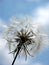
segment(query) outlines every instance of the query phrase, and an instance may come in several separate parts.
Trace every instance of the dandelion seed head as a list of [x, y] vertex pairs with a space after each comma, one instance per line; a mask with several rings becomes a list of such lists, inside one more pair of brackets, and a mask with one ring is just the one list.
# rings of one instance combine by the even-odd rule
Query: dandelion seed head
[[[10, 18], [10, 25], [8, 25], [8, 27], [6, 25], [4, 27], [8, 29], [5, 29], [5, 31], [3, 32], [3, 36], [7, 41], [10, 50], [10, 52], [13, 51], [15, 53], [17, 52], [18, 45], [21, 46], [20, 54], [22, 50], [25, 54], [27, 53], [27, 54], [29, 54], [30, 56], [35, 56], [35, 54], [37, 54], [39, 50], [41, 50], [42, 47], [45, 40], [45, 37], [47, 37], [47, 35], [43, 33], [39, 30], [39, 27], [36, 24], [30, 24], [30, 23], [28, 23], [28, 21], [29, 19], [28, 18], [24, 18], [23, 20], [22, 19], [21, 20], [20, 19], [18, 20], [15, 17]], [[19, 44], [20, 44], [20, 45]], [[21, 45], [22, 45], [22, 46]]]

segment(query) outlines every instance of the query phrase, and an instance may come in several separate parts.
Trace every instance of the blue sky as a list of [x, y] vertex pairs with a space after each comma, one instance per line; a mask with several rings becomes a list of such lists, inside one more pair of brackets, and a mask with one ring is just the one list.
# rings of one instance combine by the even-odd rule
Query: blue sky
[[[8, 23], [9, 19], [13, 16], [18, 17], [22, 15], [24, 16], [27, 15], [29, 19], [30, 17], [31, 19], [31, 23], [33, 21], [37, 24], [41, 25], [42, 26], [44, 30], [47, 34], [49, 37], [49, 0], [0, 0], [0, 28], [1, 26], [1, 24], [6, 23]], [[25, 60], [20, 58], [20, 60], [18, 57], [15, 64], [18, 65], [49, 65], [49, 48], [44, 48], [44, 52], [43, 50], [42, 53], [41, 53], [34, 58], [30, 57], [29, 56], [26, 62]], [[11, 65], [11, 64], [13, 57], [12, 56], [8, 54], [8, 50], [5, 46], [7, 45], [5, 45], [6, 41], [4, 40], [2, 40], [1, 36], [0, 39], [0, 65]], [[4, 41], [4, 45], [3, 43]], [[0, 29], [1, 31], [1, 28]]]
[[34, 11], [37, 7], [41, 7], [45, 5], [45, 4], [49, 2], [49, 0], [42, 0], [38, 2], [38, 0], [30, 0], [32, 1], [26, 0], [2, 0], [0, 3], [0, 17], [6, 20], [7, 20], [12, 16], [17, 16], [21, 14], [27, 15], [25, 14], [29, 15], [31, 12], [35, 12]]

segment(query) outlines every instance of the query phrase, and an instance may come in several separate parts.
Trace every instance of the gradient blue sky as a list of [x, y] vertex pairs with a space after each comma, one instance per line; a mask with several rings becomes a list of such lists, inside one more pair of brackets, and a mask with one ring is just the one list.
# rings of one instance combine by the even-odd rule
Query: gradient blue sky
[[[31, 17], [32, 18], [34, 22], [38, 23], [40, 25], [41, 24], [43, 26], [44, 30], [47, 34], [49, 37], [49, 0], [0, 0], [0, 26], [2, 22], [3, 23], [8, 23], [9, 18], [13, 16], [18, 17], [22, 15], [25, 16], [26, 14], [29, 18], [30, 15]], [[26, 61], [22, 58], [23, 59], [19, 58], [21, 59], [17, 58], [16, 63], [15, 65], [49, 65], [49, 48], [45, 48], [45, 50], [40, 54], [36, 56], [38, 57], [32, 58], [33, 57], [28, 57], [28, 60]], [[6, 43], [4, 39], [3, 41], [1, 37], [0, 37], [0, 65], [11, 65], [12, 59], [13, 59], [11, 55], [8, 54], [8, 50], [5, 46], [5, 42]], [[1, 31], [1, 27], [0, 29]], [[4, 45], [3, 43], [4, 41]]]

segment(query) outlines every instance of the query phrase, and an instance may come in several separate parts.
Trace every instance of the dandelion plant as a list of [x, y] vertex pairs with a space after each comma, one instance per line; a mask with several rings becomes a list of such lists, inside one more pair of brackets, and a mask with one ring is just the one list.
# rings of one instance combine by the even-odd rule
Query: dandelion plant
[[19, 55], [23, 52], [25, 55], [25, 59], [27, 59], [27, 55], [29, 55], [33, 57], [34, 57], [36, 53], [39, 53], [37, 52], [41, 49], [43, 40], [44, 34], [42, 34], [38, 28], [38, 26], [37, 28], [35, 24], [33, 24], [27, 23], [27, 19], [25, 23], [25, 20], [24, 22], [16, 19], [17, 18], [11, 18], [10, 21], [11, 21], [9, 25], [5, 26], [6, 28], [3, 33], [4, 35], [3, 34], [4, 37], [7, 41], [10, 52], [11, 53], [14, 55], [14, 59], [12, 63], [12, 65], [14, 65], [16, 59], [18, 55]]

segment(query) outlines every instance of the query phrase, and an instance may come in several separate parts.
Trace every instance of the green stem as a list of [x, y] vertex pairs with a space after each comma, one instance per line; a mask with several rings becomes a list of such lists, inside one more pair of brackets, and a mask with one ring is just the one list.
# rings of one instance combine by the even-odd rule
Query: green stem
[[18, 50], [12, 63], [12, 65], [14, 65], [16, 59], [19, 53], [20, 49], [18, 49]]
[[17, 52], [12, 63], [12, 65], [14, 65], [16, 59], [22, 46], [22, 43], [19, 43], [17, 46], [18, 51]]

